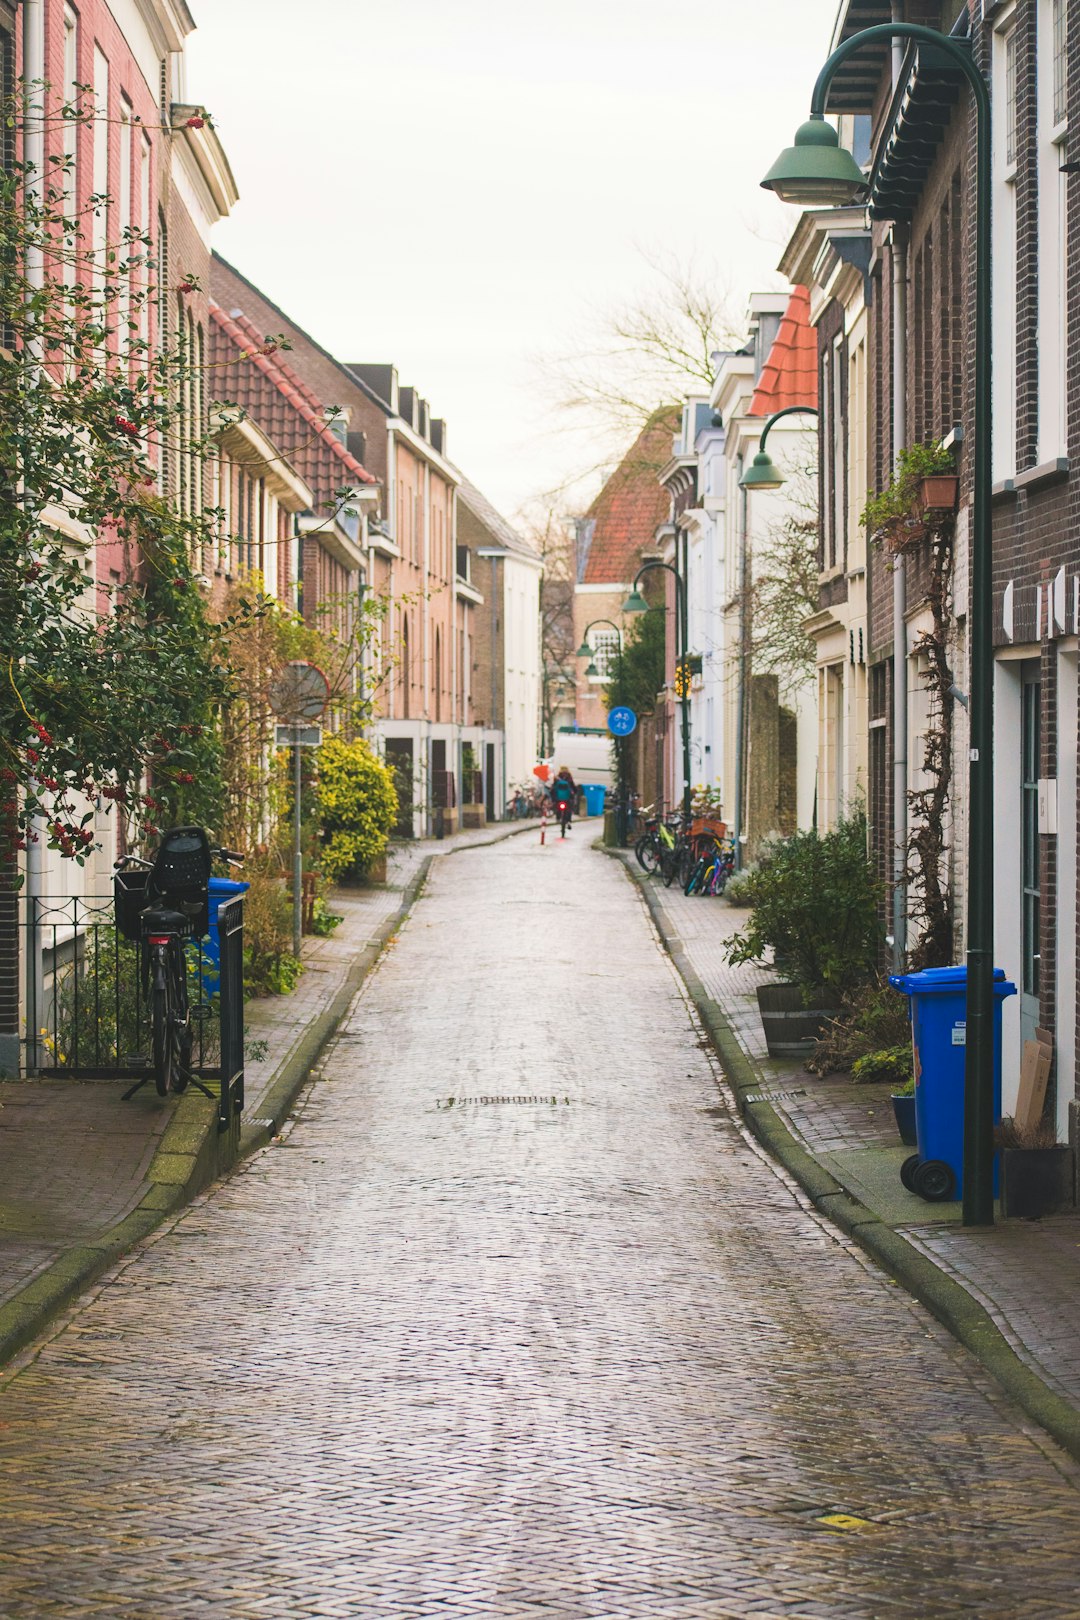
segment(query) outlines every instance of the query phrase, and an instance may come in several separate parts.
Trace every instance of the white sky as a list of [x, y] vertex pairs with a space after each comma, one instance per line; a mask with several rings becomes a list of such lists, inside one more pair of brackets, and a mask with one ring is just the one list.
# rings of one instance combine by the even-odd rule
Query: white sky
[[750, 291], [779, 286], [775, 262], [797, 215], [760, 190], [757, 182], [807, 113], [814, 76], [826, 55], [838, 0], [712, 0], [704, 6], [665, 7], [654, 0], [305, 0], [191, 0], [198, 31], [189, 39], [187, 96], [210, 109], [236, 175], [242, 201], [215, 232], [215, 247], [342, 360], [391, 361], [448, 422], [449, 454], [508, 516], [595, 458], [581, 429], [569, 436], [543, 396], [538, 357], [565, 353], [603, 308], [625, 304], [654, 283], [643, 253], [716, 266], [740, 309]]

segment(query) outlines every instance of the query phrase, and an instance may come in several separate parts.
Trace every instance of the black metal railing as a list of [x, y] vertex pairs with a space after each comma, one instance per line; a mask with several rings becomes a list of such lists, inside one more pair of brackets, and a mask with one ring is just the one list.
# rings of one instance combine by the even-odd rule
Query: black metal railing
[[[105, 897], [19, 897], [18, 953], [25, 984], [24, 1073], [88, 1079], [138, 1078], [148, 1072], [152, 1047], [149, 1005], [138, 942], [128, 941], [117, 928], [112, 895]], [[243, 895], [238, 895], [220, 904], [216, 946], [213, 937], [186, 943], [188, 993], [193, 1027], [193, 1073], [203, 1080], [220, 1080], [219, 1127], [226, 1130], [243, 1105]]]

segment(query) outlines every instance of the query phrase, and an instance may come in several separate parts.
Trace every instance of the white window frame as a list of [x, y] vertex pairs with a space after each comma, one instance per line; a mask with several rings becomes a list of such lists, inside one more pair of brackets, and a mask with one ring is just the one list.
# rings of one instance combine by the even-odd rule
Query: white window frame
[[1056, 117], [1056, 0], [1039, 0], [1037, 12], [1037, 154], [1039, 201], [1038, 206], [1038, 463], [1043, 463], [1067, 454], [1067, 177], [1060, 172], [1067, 152], [1068, 117]]
[[992, 284], [993, 426], [992, 478], [1001, 483], [1016, 473], [1016, 389], [1017, 367], [1016, 336], [1017, 293], [1016, 263], [1017, 259], [1016, 170], [1015, 154], [1008, 151], [1007, 65], [1010, 51], [1016, 49], [1016, 7], [1014, 3], [996, 20], [993, 37], [991, 138], [992, 146]]

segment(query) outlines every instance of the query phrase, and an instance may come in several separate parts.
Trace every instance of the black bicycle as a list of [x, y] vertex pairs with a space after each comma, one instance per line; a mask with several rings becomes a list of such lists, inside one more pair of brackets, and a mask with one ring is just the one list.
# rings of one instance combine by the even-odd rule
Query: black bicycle
[[[188, 991], [188, 942], [202, 938], [208, 932], [208, 885], [214, 858], [238, 866], [244, 857], [221, 847], [211, 846], [204, 828], [179, 826], [164, 833], [153, 861], [129, 855], [114, 864], [114, 889], [117, 926], [122, 935], [140, 943], [140, 976], [143, 996], [149, 1007], [152, 1037], [151, 1072], [159, 1095], [183, 1091], [191, 1080], [210, 1096], [210, 1092], [192, 1073], [193, 1026]], [[124, 1095], [130, 1098], [151, 1076], [147, 1075]]]

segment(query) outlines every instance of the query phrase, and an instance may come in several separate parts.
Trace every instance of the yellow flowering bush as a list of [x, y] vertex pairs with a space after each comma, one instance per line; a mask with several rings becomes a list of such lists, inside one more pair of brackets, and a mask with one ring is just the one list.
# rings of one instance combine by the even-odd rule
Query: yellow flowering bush
[[317, 806], [322, 839], [321, 864], [324, 875], [331, 882], [346, 876], [362, 876], [385, 851], [397, 813], [398, 803], [392, 773], [363, 739], [346, 741], [332, 734], [325, 738], [317, 753]]

